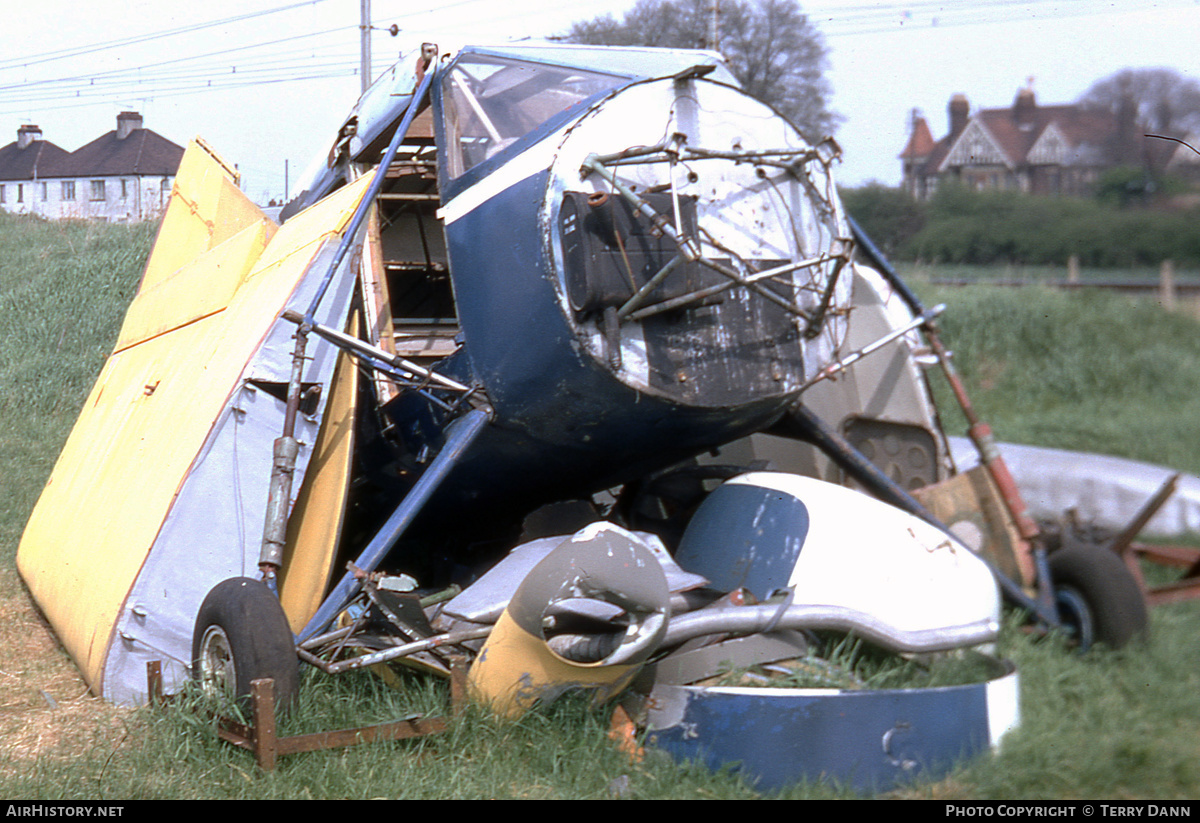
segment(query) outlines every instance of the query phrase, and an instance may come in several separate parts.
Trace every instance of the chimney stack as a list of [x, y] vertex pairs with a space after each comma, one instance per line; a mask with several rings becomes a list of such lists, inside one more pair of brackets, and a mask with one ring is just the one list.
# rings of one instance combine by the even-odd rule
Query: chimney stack
[[30, 124], [19, 126], [17, 134], [17, 144], [19, 149], [24, 149], [34, 141], [42, 139], [42, 131], [39, 126]]
[[963, 132], [969, 120], [969, 103], [967, 97], [959, 92], [951, 97], [948, 108], [951, 137], [956, 137]]
[[117, 115], [117, 139], [122, 140], [129, 136], [133, 131], [142, 128], [143, 120], [142, 116], [136, 112], [126, 111]]
[[1019, 91], [1014, 102], [1012, 113], [1013, 119], [1018, 127], [1024, 130], [1030, 129], [1034, 125], [1037, 115], [1037, 106], [1035, 93], [1030, 86]]

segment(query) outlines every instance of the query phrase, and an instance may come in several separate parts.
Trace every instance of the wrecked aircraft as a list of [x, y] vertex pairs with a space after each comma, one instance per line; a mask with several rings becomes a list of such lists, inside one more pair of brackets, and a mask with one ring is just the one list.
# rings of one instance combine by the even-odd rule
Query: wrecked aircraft
[[[717, 56], [701, 52], [525, 45], [445, 51], [427, 44], [395, 65], [363, 96], [276, 225], [238, 191], [236, 171], [200, 140], [189, 146], [147, 268], [118, 340], [28, 524], [17, 559], [22, 576], [94, 692], [124, 704], [146, 699], [145, 664], [159, 660], [168, 691], [192, 677], [245, 693], [252, 679], [272, 676], [281, 703], [295, 700], [298, 659], [332, 673], [392, 660], [446, 674], [450, 652], [472, 658], [471, 692], [508, 714], [570, 687], [640, 695], [640, 718], [665, 747], [684, 755], [739, 761], [767, 786], [829, 771], [874, 785], [990, 746], [1017, 721], [1015, 674], [1001, 665], [986, 682], [955, 693], [954, 723], [945, 723], [947, 694], [899, 692], [864, 713], [779, 704], [840, 695], [764, 689], [752, 697], [696, 686], [730, 661], [745, 667], [806, 656], [818, 631], [850, 632], [896, 654], [921, 655], [987, 645], [999, 630], [995, 570], [912, 501], [907, 491], [948, 480], [954, 470], [919, 363], [919, 328], [934, 315], [903, 301], [887, 276], [852, 259], [858, 240], [833, 187], [834, 142], [811, 143], [767, 106], [742, 93]], [[804, 762], [723, 752], [700, 714], [727, 717], [745, 702], [789, 720], [789, 739], [806, 740], [803, 718], [831, 711], [862, 733], [833, 772], [804, 744]], [[780, 435], [790, 473], [763, 471], [749, 436]], [[834, 485], [850, 478], [888, 501]]]

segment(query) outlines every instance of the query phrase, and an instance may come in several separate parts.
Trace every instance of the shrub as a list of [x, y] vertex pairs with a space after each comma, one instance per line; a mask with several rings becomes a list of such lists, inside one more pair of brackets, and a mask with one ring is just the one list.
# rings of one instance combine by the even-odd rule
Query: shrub
[[887, 255], [892, 256], [922, 227], [925, 219], [924, 210], [920, 204], [906, 192], [898, 188], [890, 188], [877, 183], [871, 183], [863, 187], [841, 190], [840, 194], [847, 212], [856, 220], [864, 231]]
[[944, 186], [929, 202], [924, 225], [894, 252], [899, 259], [920, 259], [944, 263], [1065, 265], [1069, 257], [1076, 254], [1083, 265], [1093, 267], [1123, 267], [1135, 265], [1155, 265], [1167, 258], [1186, 264], [1200, 263], [1200, 210], [1170, 212], [1154, 209], [1126, 209], [1097, 201], [1074, 198], [1023, 195], [1018, 192], [974, 192], [960, 186]]

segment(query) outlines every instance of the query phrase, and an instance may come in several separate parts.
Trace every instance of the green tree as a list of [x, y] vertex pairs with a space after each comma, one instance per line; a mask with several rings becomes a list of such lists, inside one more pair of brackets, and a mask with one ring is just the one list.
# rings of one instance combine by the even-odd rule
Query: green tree
[[793, 122], [811, 142], [832, 134], [839, 119], [827, 106], [832, 93], [824, 74], [828, 60], [823, 38], [794, 0], [640, 0], [620, 21], [610, 14], [575, 23], [562, 39], [571, 42], [602, 45], [629, 45], [676, 48], [711, 48], [712, 32], [716, 31], [716, 48], [725, 58], [733, 74], [749, 94], [775, 107]]
[[1160, 133], [1177, 136], [1200, 130], [1200, 81], [1168, 68], [1127, 68], [1095, 82], [1080, 99], [1080, 103], [1118, 114], [1124, 106], [1131, 104], [1135, 107], [1135, 115], [1139, 123]]

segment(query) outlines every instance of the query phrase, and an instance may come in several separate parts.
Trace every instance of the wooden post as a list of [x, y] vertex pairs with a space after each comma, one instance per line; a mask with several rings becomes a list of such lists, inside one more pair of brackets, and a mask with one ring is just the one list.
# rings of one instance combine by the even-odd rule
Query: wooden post
[[1067, 281], [1070, 285], [1079, 283], [1079, 259], [1078, 255], [1073, 254], [1069, 256], [1067, 271]]
[[157, 660], [147, 661], [147, 679], [148, 701], [149, 705], [162, 705], [163, 699], [161, 661]]
[[259, 766], [265, 771], [275, 771], [278, 752], [276, 726], [274, 692], [274, 679], [266, 678], [251, 681], [251, 693], [253, 712], [255, 754]]
[[466, 706], [467, 698], [467, 678], [470, 664], [464, 655], [455, 655], [450, 659], [451, 681], [451, 713], [456, 716], [460, 715]]
[[1160, 268], [1160, 303], [1165, 310], [1172, 311], [1175, 309], [1175, 297], [1174, 268], [1173, 261], [1169, 259], [1162, 261]]

